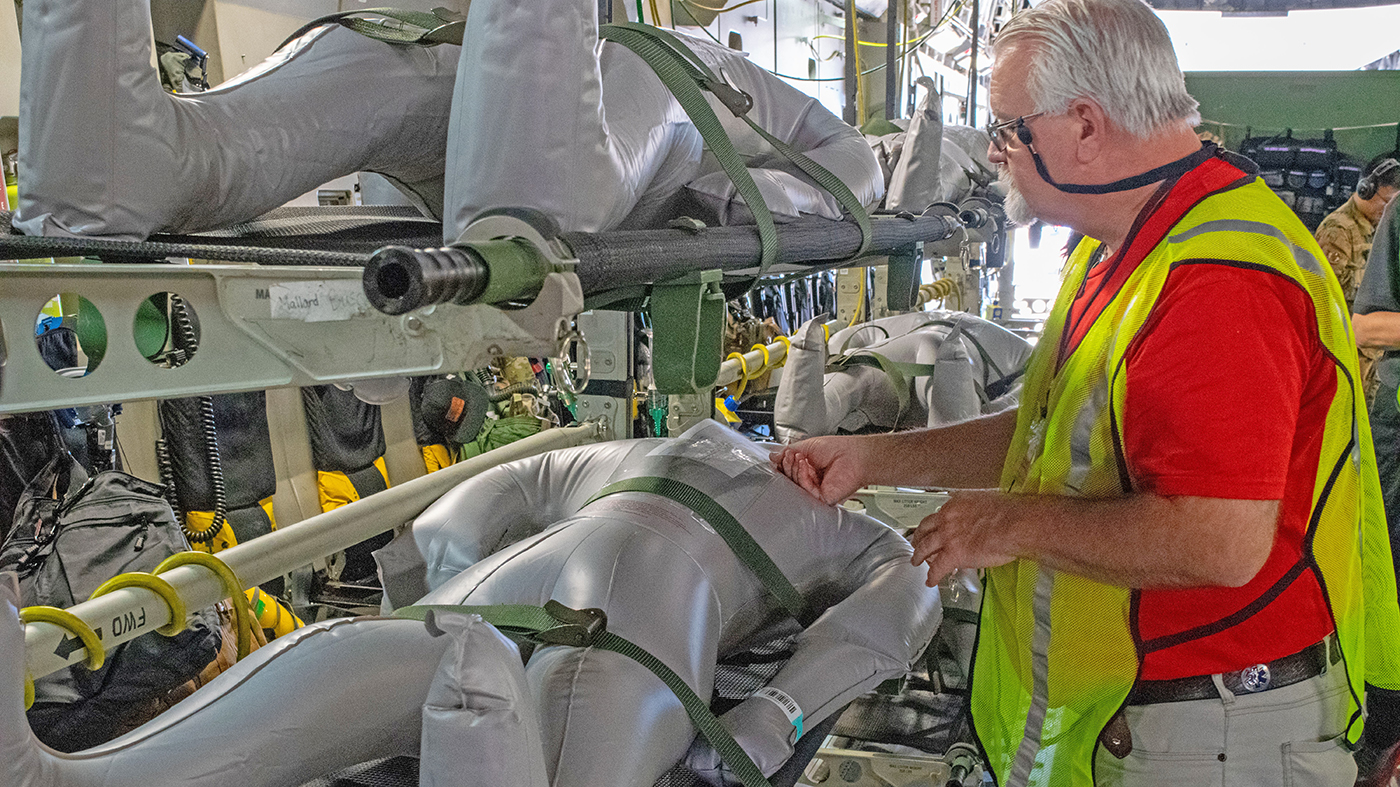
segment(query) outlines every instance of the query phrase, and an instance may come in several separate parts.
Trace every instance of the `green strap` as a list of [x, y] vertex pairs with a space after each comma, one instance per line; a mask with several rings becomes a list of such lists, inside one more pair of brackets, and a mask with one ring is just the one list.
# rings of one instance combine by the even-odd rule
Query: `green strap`
[[[747, 116], [753, 98], [723, 81], [679, 39], [664, 29], [638, 23], [625, 22], [600, 26], [599, 37], [629, 48], [648, 64], [677, 99], [747, 205], [758, 228], [761, 250], [759, 276], [765, 275], [777, 258], [778, 240], [772, 215], [745, 165], [701, 91], [709, 91], [780, 153], [831, 195], [858, 224], [862, 232], [862, 243], [852, 258], [861, 257], [870, 246], [872, 232], [868, 214], [848, 186], [828, 170], [767, 132]], [[322, 24], [335, 21], [371, 38], [394, 44], [461, 44], [465, 20], [452, 16], [394, 8], [376, 8], [333, 14], [317, 19], [289, 37], [289, 41]], [[367, 14], [399, 21], [406, 27], [356, 17]]]
[[[662, 70], [663, 65], [669, 66], [668, 71], [679, 69], [685, 78], [714, 95], [775, 149], [836, 199], [845, 211], [856, 221], [862, 232], [862, 243], [852, 258], [861, 257], [869, 247], [872, 235], [869, 214], [847, 185], [828, 170], [768, 132], [747, 116], [747, 112], [752, 106], [752, 98], [742, 91], [735, 89], [718, 76], [679, 39], [668, 31], [648, 25], [627, 22], [600, 26], [600, 37], [627, 46], [642, 57], [679, 99], [675, 84]], [[711, 134], [707, 134], [698, 117], [683, 103], [693, 122], [726, 171], [730, 171], [720, 152], [711, 142]], [[650, 55], [632, 44], [638, 40], [649, 40], [660, 44], [663, 55]], [[730, 176], [747, 203], [750, 199], [731, 171]], [[708, 112], [709, 117], [718, 128], [713, 130], [728, 139], [712, 112]]]
[[[397, 8], [374, 8], [348, 11], [322, 16], [304, 25], [286, 39], [278, 49], [313, 29], [331, 23], [337, 23], [367, 37], [390, 44], [403, 45], [415, 44], [429, 46], [442, 43], [461, 45], [465, 26], [465, 18], [444, 9], [441, 16], [436, 13]], [[368, 15], [379, 19], [362, 19], [361, 15]], [[392, 20], [400, 24], [391, 24], [381, 20]]]
[[606, 630], [606, 616], [597, 609], [573, 610], [552, 599], [542, 607], [519, 605], [466, 606], [462, 605], [417, 605], [397, 610], [396, 617], [425, 621], [429, 613], [438, 612], [475, 614], [513, 639], [548, 645], [555, 644], [597, 648], [621, 654], [641, 664], [662, 680], [681, 702], [692, 723], [746, 787], [772, 787], [754, 762], [723, 726], [704, 701], [666, 664], [636, 644]]
[[693, 53], [688, 58], [679, 50], [664, 44], [655, 29], [633, 23], [600, 26], [600, 37], [626, 47], [634, 52], [654, 71], [685, 111], [745, 202], [754, 218], [759, 235], [761, 252], [758, 277], [763, 276], [776, 261], [778, 246], [776, 229], [772, 215], [745, 165], [702, 92], [702, 87], [720, 97], [732, 110], [751, 99], [697, 69]]
[[765, 587], [804, 627], [810, 623], [806, 602], [800, 594], [763, 549], [737, 519], [711, 497], [680, 481], [662, 477], [640, 477], [622, 480], [608, 485], [591, 497], [585, 506], [604, 497], [623, 492], [639, 492], [659, 495], [683, 505], [713, 527], [740, 560], [755, 574]]
[[913, 378], [931, 376], [936, 368], [935, 364], [930, 364], [907, 362], [897, 362], [884, 355], [866, 350], [861, 351], [832, 360], [828, 365], [828, 371], [837, 371], [854, 366], [867, 366], [877, 368], [884, 372], [892, 385], [899, 405], [896, 422], [901, 418], [908, 406], [910, 397], [909, 383]]

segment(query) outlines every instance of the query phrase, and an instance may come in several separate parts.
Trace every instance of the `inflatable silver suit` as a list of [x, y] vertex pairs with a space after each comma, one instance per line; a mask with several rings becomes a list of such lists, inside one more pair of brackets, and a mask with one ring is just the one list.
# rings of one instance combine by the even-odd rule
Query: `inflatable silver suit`
[[[658, 475], [678, 479], [708, 494], [741, 522], [820, 615], [796, 638], [795, 653], [768, 686], [720, 718], [763, 772], [772, 774], [789, 757], [802, 725], [811, 726], [884, 679], [905, 673], [942, 618], [938, 590], [923, 587], [923, 572], [910, 564], [911, 546], [891, 529], [861, 514], [821, 505], [769, 466], [766, 452], [711, 421], [676, 439], [626, 441], [569, 449], [501, 466], [461, 484], [423, 513], [396, 546], [420, 557], [419, 580], [432, 588], [421, 604], [561, 603], [606, 610], [609, 630], [643, 647], [670, 667], [703, 699], [710, 698], [717, 659], [799, 628], [709, 525], [672, 500], [647, 493], [624, 492], [584, 505], [597, 490], [616, 479]], [[676, 696], [651, 672], [618, 653], [591, 648], [539, 646], [522, 669], [517, 647], [473, 614], [440, 614], [425, 624], [390, 617], [317, 623], [262, 648], [164, 715], [109, 744], [71, 755], [56, 754], [32, 738], [23, 715], [24, 649], [13, 598], [0, 590], [0, 782], [9, 787], [134, 787], [148, 785], [291, 787], [340, 767], [381, 756], [421, 753], [421, 784], [508, 787], [647, 787], [684, 756], [700, 770], [718, 766], [712, 751], [693, 742], [695, 733]]]
[[[774, 415], [777, 438], [784, 443], [843, 430], [853, 432], [870, 427], [889, 429], [948, 424], [1011, 408], [1019, 402], [1020, 374], [1032, 350], [1028, 342], [995, 324], [964, 312], [928, 311], [886, 317], [834, 332], [826, 342], [822, 325], [815, 320], [806, 324], [792, 343], [775, 400]], [[847, 364], [836, 370], [828, 367], [841, 356], [869, 356], [874, 353], [893, 362], [931, 367], [927, 373], [891, 375], [878, 365]], [[895, 386], [904, 386], [903, 397]]]
[[885, 174], [887, 186], [885, 209], [920, 213], [935, 202], [960, 203], [972, 195], [977, 187], [990, 186], [996, 190], [996, 172], [987, 155], [990, 139], [985, 131], [967, 126], [945, 125], [941, 117], [942, 98], [930, 77], [921, 77], [915, 82], [927, 90], [904, 131], [868, 138]]
[[[384, 174], [430, 215], [444, 219], [444, 239], [450, 243], [482, 209], [531, 206], [553, 216], [564, 229], [585, 231], [665, 225], [682, 206], [706, 205], [720, 222], [742, 221], [749, 215], [683, 110], [648, 66], [623, 46], [597, 40], [595, 0], [552, 0], [548, 3], [484, 0], [472, 2], [462, 46], [392, 46], [331, 23], [305, 33], [247, 72], [202, 94], [174, 95], [164, 92], [150, 63], [149, 0], [31, 0], [24, 5], [20, 145], [22, 184], [14, 227], [29, 235], [97, 235], [140, 240], [155, 232], [185, 233], [226, 226], [255, 217], [337, 177], [364, 170]], [[708, 41], [682, 36], [708, 66], [755, 99], [749, 117], [844, 180], [863, 204], [874, 205], [883, 195], [882, 174], [862, 136], [817, 103], [735, 52]], [[777, 220], [807, 214], [840, 218], [838, 202], [795, 171], [743, 122], [709, 97]]]

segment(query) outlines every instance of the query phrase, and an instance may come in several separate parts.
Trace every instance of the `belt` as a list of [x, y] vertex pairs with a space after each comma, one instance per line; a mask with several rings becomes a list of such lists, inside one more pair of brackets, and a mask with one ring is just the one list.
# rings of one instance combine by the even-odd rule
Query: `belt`
[[[1234, 695], [1257, 693], [1294, 684], [1322, 674], [1327, 667], [1329, 641], [1336, 642], [1334, 633], [1327, 638], [1294, 654], [1263, 664], [1259, 664], [1236, 671], [1221, 674], [1222, 683]], [[1202, 675], [1168, 680], [1145, 680], [1136, 682], [1127, 700], [1127, 705], [1143, 705], [1220, 698], [1212, 675]], [[1333, 651], [1338, 659], [1341, 650], [1333, 645]]]

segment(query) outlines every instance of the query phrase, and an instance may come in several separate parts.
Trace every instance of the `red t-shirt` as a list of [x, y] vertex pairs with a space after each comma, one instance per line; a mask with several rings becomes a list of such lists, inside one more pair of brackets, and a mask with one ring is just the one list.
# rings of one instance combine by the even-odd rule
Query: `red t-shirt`
[[[1311, 298], [1291, 280], [1272, 273], [1214, 262], [1183, 264], [1169, 274], [1153, 314], [1127, 355], [1123, 420], [1124, 452], [1134, 489], [1164, 495], [1281, 501], [1279, 524], [1267, 562], [1246, 586], [1140, 591], [1136, 607], [1137, 627], [1144, 653], [1142, 679], [1157, 680], [1230, 671], [1289, 655], [1323, 639], [1335, 628], [1316, 576], [1300, 564], [1311, 507], [1326, 416], [1336, 390], [1335, 369], [1319, 340]], [[1074, 306], [1064, 351], [1070, 350], [1128, 272], [1110, 260], [1095, 266]], [[1160, 210], [1146, 209], [1136, 241], [1155, 246], [1154, 224], [1170, 225], [1196, 199], [1180, 199], [1204, 178], [1224, 182], [1232, 175], [1215, 159], [1187, 175], [1160, 203]], [[1194, 629], [1225, 620], [1234, 624], [1205, 638], [1190, 637]], [[1254, 609], [1275, 585], [1286, 586], [1271, 602]]]
[[[1326, 414], [1336, 390], [1335, 368], [1319, 343], [1311, 298], [1288, 279], [1269, 273], [1211, 264], [1181, 266], [1169, 276], [1150, 330], [1128, 355], [1123, 423], [1125, 456], [1136, 490], [1162, 495], [1281, 501], [1279, 523], [1270, 554], [1262, 570], [1246, 586], [1141, 591], [1138, 607], [1138, 625], [1145, 652], [1142, 678], [1163, 679], [1234, 670], [1289, 655], [1323, 639], [1335, 627], [1314, 573], [1297, 570], [1308, 525]], [[1206, 639], [1171, 645], [1167, 637], [1234, 615], [1241, 621]], [[1248, 607], [1278, 582], [1291, 578], [1291, 583], [1273, 601], [1251, 615]]]

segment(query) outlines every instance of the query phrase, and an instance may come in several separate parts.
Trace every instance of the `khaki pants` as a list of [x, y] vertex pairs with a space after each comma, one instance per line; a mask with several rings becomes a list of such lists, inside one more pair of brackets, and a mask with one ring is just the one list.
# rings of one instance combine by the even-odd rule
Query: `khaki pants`
[[1094, 764], [1097, 787], [1352, 787], [1357, 771], [1351, 755], [1341, 743], [1347, 717], [1348, 689], [1344, 671], [1338, 663], [1312, 679], [1255, 694], [1232, 695], [1216, 675], [1215, 682], [1221, 698], [1126, 707], [1125, 716], [1132, 736], [1133, 750], [1121, 761], [1100, 747]]

